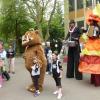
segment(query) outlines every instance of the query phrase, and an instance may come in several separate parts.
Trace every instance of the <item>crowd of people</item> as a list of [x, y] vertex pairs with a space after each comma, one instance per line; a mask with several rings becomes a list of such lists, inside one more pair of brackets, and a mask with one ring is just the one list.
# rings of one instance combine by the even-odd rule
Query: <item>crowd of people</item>
[[9, 46], [8, 50], [5, 50], [3, 41], [0, 41], [0, 89], [3, 85], [3, 83], [6, 79], [7, 82], [10, 78], [10, 74], [15, 74], [15, 69], [14, 66], [15, 68], [14, 62], [15, 56], [15, 52], [12, 47], [12, 45]]
[[[97, 20], [96, 21], [94, 17], [93, 18], [89, 20], [90, 24], [89, 29], [81, 28], [79, 28], [76, 24], [74, 20], [71, 20], [69, 24], [69, 30], [64, 42], [64, 47], [63, 45], [60, 54], [56, 56], [58, 57], [57, 58], [55, 63], [55, 67], [54, 64], [54, 57], [53, 57], [56, 53], [54, 54], [50, 47], [50, 44], [46, 44], [46, 46], [47, 46], [45, 50], [46, 52], [46, 56], [48, 64], [47, 65], [47, 75], [48, 73], [51, 74], [52, 72], [53, 76], [53, 77], [56, 83], [56, 85], [58, 88], [58, 90], [54, 92], [54, 94], [58, 94], [58, 98], [61, 98], [62, 96], [61, 87], [61, 75], [63, 75], [59, 72], [62, 72], [62, 66], [61, 62], [57, 71], [57, 60], [59, 60], [60, 61], [59, 55], [60, 55], [66, 47], [66, 46], [68, 47], [67, 60], [67, 65], [66, 78], [74, 78], [74, 76], [76, 80], [82, 80], [83, 78], [83, 73], [86, 73], [91, 74], [90, 83], [95, 85], [96, 87], [100, 86], [100, 53], [99, 55], [100, 47], [100, 38], [99, 40], [100, 34], [100, 27]], [[85, 32], [85, 34], [84, 43], [83, 40], [81, 44], [80, 39], [82, 37]], [[89, 30], [90, 31], [93, 30], [92, 33], [92, 35], [89, 34]], [[55, 79], [56, 73], [57, 72], [59, 73], [57, 77]], [[53, 72], [54, 69], [52, 68], [55, 68], [56, 72]], [[90, 28], [91, 26], [92, 28], [92, 29]], [[60, 95], [59, 93], [60, 90]], [[58, 71], [59, 70], [61, 71]]]
[[[67, 35], [64, 41], [66, 43], [62, 46], [61, 53], [60, 51], [59, 55], [57, 51], [52, 51], [52, 49], [50, 45], [50, 42], [47, 42], [44, 49], [45, 49], [45, 54], [47, 61], [47, 65], [46, 74], [52, 74], [53, 79], [54, 79], [57, 90], [52, 93], [58, 95], [57, 98], [60, 99], [61, 99], [62, 95], [62, 85], [61, 81], [63, 69], [62, 65], [61, 56], [65, 47], [69, 48], [68, 49], [67, 60], [67, 65], [66, 78], [74, 78], [74, 76], [76, 80], [82, 80], [83, 78], [83, 74], [84, 72], [92, 74], [91, 75], [91, 80], [90, 78], [91, 84], [93, 84], [96, 86], [100, 86], [100, 60], [99, 55], [93, 52], [91, 54], [91, 49], [97, 51], [97, 53], [100, 48], [100, 46], [98, 45], [100, 42], [99, 36], [100, 34], [100, 27], [97, 22], [98, 21], [92, 20], [90, 20], [90, 26], [93, 26], [93, 35], [91, 36], [90, 37], [88, 33], [89, 29], [87, 31], [86, 29], [82, 27], [81, 29], [77, 26], [74, 20], [71, 20], [69, 24], [69, 30]], [[8, 81], [10, 78], [10, 74], [15, 74], [15, 52], [12, 45], [9, 45], [9, 48], [6, 50], [5, 51], [4, 44], [1, 40], [0, 43], [0, 87], [2, 87], [4, 79]], [[37, 58], [34, 58], [33, 60], [34, 66], [32, 66], [32, 70], [31, 75], [33, 79], [34, 83], [34, 86], [36, 90], [34, 94], [34, 96], [36, 96], [40, 95], [38, 80], [40, 76], [40, 71], [41, 65], [39, 65]], [[86, 33], [87, 36], [88, 34], [88, 38], [87, 42], [84, 43], [84, 46], [85, 47], [81, 48], [80, 43], [80, 37], [84, 34], [82, 33]], [[96, 44], [96, 48], [94, 47]], [[88, 53], [88, 49], [90, 50]], [[87, 52], [83, 52], [87, 50]], [[91, 43], [92, 41], [92, 45]], [[94, 60], [95, 59], [97, 60]], [[97, 68], [94, 68], [95, 67]]]
[[[61, 56], [64, 51], [63, 51], [67, 46], [68, 50], [67, 59], [66, 65], [67, 64], [66, 78], [74, 78], [74, 76], [76, 80], [82, 80], [83, 78], [83, 74], [84, 72], [92, 74], [91, 75], [91, 80], [90, 78], [91, 84], [93, 84], [96, 86], [100, 86], [100, 72], [99, 68], [100, 64], [99, 56], [92, 52], [92, 56], [86, 52], [84, 54], [84, 50], [89, 49], [89, 50], [91, 49], [95, 50], [94, 49], [95, 44], [97, 46], [96, 50], [98, 49], [99, 51], [100, 47], [98, 44], [100, 43], [99, 34], [100, 36], [100, 27], [97, 23], [97, 21], [93, 20], [90, 21], [90, 26], [93, 26], [93, 36], [88, 36], [89, 38], [86, 43], [85, 43], [83, 48], [81, 48], [80, 43], [80, 38], [85, 32], [87, 36], [87, 31], [90, 31], [82, 27], [81, 29], [77, 26], [74, 20], [71, 20], [69, 24], [69, 30], [67, 35], [64, 41], [66, 43], [62, 46], [61, 53], [60, 51], [59, 55], [57, 51], [52, 51], [52, 49], [50, 45], [50, 42], [47, 42], [44, 49], [45, 49], [45, 54], [47, 61], [47, 65], [46, 74], [52, 74], [53, 79], [54, 79], [57, 90], [52, 93], [58, 95], [57, 98], [60, 99], [61, 99], [62, 95], [62, 85], [61, 81], [63, 69], [62, 65]], [[0, 43], [0, 87], [2, 87], [4, 79], [8, 81], [10, 78], [10, 74], [15, 74], [15, 52], [12, 46], [13, 45], [9, 45], [9, 48], [6, 50], [5, 51], [4, 44], [1, 40]], [[41, 65], [38, 64], [37, 58], [34, 58], [33, 60], [34, 66], [32, 66], [32, 70], [31, 75], [34, 81], [34, 86], [36, 90], [34, 94], [34, 96], [36, 96], [40, 95], [38, 80], [40, 76], [40, 69]], [[96, 69], [92, 67], [92, 69], [91, 70], [91, 64], [99, 70], [94, 70]], [[90, 59], [96, 59], [94, 63], [94, 61]], [[89, 60], [89, 62], [87, 65], [87, 60]], [[91, 43], [92, 40], [92, 45]], [[96, 61], [97, 60], [98, 58], [98, 61]], [[89, 47], [90, 45], [90, 49]], [[94, 57], [96, 58], [93, 58]]]
[[[99, 21], [100, 23], [100, 19], [98, 20], [97, 21], [96, 16], [90, 16], [89, 21], [89, 29], [81, 28], [79, 28], [76, 24], [74, 20], [71, 20], [69, 23], [69, 28], [68, 33], [64, 41], [65, 43], [65, 45], [63, 46], [59, 55], [57, 51], [52, 51], [52, 49], [49, 42], [46, 43], [45, 51], [45, 55], [47, 60], [47, 65], [46, 74], [52, 74], [53, 79], [54, 79], [57, 90], [53, 92], [53, 94], [57, 94], [57, 98], [60, 99], [61, 99], [62, 95], [62, 85], [61, 81], [63, 69], [62, 64], [62, 62], [60, 58], [60, 55], [62, 55], [64, 48], [64, 46], [66, 46], [68, 47], [67, 62], [66, 78], [74, 78], [77, 80], [82, 80], [83, 78], [83, 73], [87, 73], [91, 74], [90, 83], [95, 85], [96, 86], [100, 86], [100, 44], [100, 27], [98, 23]], [[10, 74], [15, 74], [15, 63], [14, 65], [15, 57], [15, 52], [11, 44], [7, 50], [4, 49], [4, 44], [1, 40], [0, 43], [0, 87], [2, 87], [4, 78], [5, 79], [8, 80], [10, 79]], [[37, 58], [33, 58], [33, 63], [31, 75], [34, 82], [35, 91], [34, 96], [38, 96], [40, 94], [38, 80], [40, 76], [40, 72], [41, 64], [40, 66], [38, 62], [39, 62]], [[80, 38], [83, 34], [84, 32], [88, 39], [82, 44], [80, 46]], [[89, 34], [89, 30], [91, 30], [90, 26], [93, 30], [91, 37]], [[8, 61], [8, 65], [7, 63]]]

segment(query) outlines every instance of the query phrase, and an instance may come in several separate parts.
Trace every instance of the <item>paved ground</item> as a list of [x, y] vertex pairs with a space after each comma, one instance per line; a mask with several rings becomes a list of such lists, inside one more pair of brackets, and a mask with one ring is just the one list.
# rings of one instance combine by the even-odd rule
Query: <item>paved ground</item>
[[[16, 62], [16, 73], [15, 75], [11, 75], [11, 79], [10, 81], [4, 82], [4, 84], [2, 88], [0, 88], [0, 100], [56, 100], [56, 96], [51, 93], [55, 90], [55, 84], [51, 76], [50, 75], [46, 75], [44, 85], [44, 90], [39, 97], [34, 97], [32, 93], [28, 92], [25, 88], [27, 86], [31, 83], [30, 75], [29, 74], [25, 68], [24, 65], [24, 60], [21, 58], [17, 58], [15, 64]], [[81, 81], [80, 81], [73, 79], [67, 79], [66, 80], [65, 75], [66, 68], [65, 63], [63, 67], [64, 71], [62, 80], [63, 90], [63, 96], [61, 100], [100, 100], [100, 87], [95, 87], [92, 85], [90, 85], [89, 81], [90, 75], [86, 74], [84, 74], [84, 79]]]

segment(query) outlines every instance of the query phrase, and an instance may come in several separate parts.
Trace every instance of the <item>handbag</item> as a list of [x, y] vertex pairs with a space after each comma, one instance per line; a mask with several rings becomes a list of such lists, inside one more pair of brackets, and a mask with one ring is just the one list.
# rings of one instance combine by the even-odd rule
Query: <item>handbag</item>
[[75, 47], [77, 43], [76, 41], [72, 41], [71, 38], [71, 33], [69, 39], [67, 42], [67, 46], [70, 47]]
[[71, 40], [67, 41], [67, 46], [70, 47], [75, 47], [76, 45], [76, 41], [72, 41]]

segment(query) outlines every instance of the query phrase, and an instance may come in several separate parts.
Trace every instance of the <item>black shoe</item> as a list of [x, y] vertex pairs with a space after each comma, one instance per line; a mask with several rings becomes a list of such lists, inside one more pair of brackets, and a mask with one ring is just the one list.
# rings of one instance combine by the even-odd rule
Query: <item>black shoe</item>
[[7, 71], [5, 71], [1, 74], [6, 78], [7, 82], [10, 78], [10, 76]]
[[74, 78], [74, 76], [66, 76], [66, 78]]
[[76, 80], [82, 80], [84, 78], [76, 78]]
[[12, 72], [12, 74], [15, 74], [15, 72]]

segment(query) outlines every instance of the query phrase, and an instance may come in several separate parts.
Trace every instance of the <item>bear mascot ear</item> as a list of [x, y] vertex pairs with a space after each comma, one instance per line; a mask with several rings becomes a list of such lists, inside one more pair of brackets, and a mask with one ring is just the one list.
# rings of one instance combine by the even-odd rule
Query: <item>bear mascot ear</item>
[[39, 30], [35, 30], [36, 35], [37, 34], [40, 34]]

